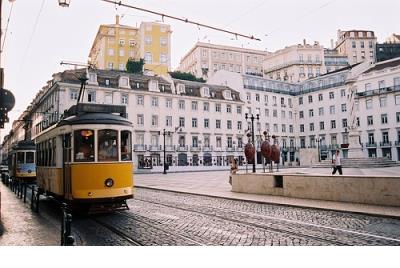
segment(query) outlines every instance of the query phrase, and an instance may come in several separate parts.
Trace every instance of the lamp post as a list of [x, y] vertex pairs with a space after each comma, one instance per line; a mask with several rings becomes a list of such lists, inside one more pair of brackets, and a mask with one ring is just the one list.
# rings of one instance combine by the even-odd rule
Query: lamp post
[[258, 122], [259, 120], [259, 115], [258, 113], [255, 117], [252, 113], [251, 116], [248, 116], [248, 113], [245, 113], [245, 116], [246, 122], [249, 118], [251, 121], [252, 142], [255, 150], [255, 155], [253, 163], [253, 173], [257, 172], [256, 171], [256, 155], [257, 157], [256, 151], [257, 153], [256, 148], [254, 133], [254, 121], [256, 118]]
[[316, 140], [317, 144], [318, 156], [318, 162], [321, 162], [320, 151], [320, 145], [321, 139], [319, 136]]
[[164, 157], [163, 170], [163, 174], [167, 174], [166, 157], [166, 141], [165, 139], [166, 135], [170, 136], [170, 131], [165, 131], [167, 130], [163, 129], [163, 134], [162, 132], [164, 145], [163, 151]]

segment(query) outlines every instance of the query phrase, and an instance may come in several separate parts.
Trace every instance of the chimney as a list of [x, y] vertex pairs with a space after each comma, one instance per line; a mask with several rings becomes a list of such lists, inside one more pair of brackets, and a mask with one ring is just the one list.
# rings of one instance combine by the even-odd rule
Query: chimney
[[119, 21], [120, 19], [119, 15], [116, 15], [116, 25], [119, 25]]
[[334, 49], [334, 40], [332, 39], [330, 40], [331, 44], [331, 49]]
[[306, 43], [306, 39], [303, 39], [303, 44], [305, 47]]

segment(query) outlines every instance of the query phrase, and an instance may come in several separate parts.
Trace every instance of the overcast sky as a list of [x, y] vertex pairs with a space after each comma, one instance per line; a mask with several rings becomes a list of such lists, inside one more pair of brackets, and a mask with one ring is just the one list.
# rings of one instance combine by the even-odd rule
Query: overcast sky
[[[326, 47], [330, 47], [330, 39], [336, 39], [337, 29], [347, 30], [356, 29], [373, 30], [381, 42], [392, 33], [400, 33], [399, 13], [400, 1], [392, 0], [369, 1], [365, 0], [305, 0], [301, 1], [291, 0], [268, 1], [262, 0], [203, 0], [199, 1], [189, 0], [164, 0], [160, 1], [150, 0], [125, 0], [123, 2], [216, 26], [262, 38], [260, 42], [241, 38], [237, 40], [230, 35], [205, 29], [199, 29], [195, 26], [167, 19], [163, 20], [172, 26], [172, 67], [176, 69], [182, 56], [198, 41], [267, 50], [272, 52], [285, 46], [301, 43], [304, 38], [310, 43], [317, 40]], [[92, 44], [100, 24], [114, 24], [116, 14], [122, 15], [121, 24], [136, 26], [142, 21], [153, 21], [162, 19], [153, 15], [130, 9], [118, 7], [98, 0], [72, 0], [69, 8], [58, 7], [58, 0], [16, 0], [12, 11], [2, 58], [2, 65], [5, 69], [5, 88], [11, 90], [16, 97], [16, 106], [9, 114], [12, 123], [28, 105], [37, 92], [51, 79], [51, 75], [66, 68], [59, 65], [62, 60], [81, 62], [86, 62]], [[8, 0], [4, 0], [2, 19], [3, 37], [11, 5]], [[10, 130], [11, 122], [1, 132], [1, 139]]]

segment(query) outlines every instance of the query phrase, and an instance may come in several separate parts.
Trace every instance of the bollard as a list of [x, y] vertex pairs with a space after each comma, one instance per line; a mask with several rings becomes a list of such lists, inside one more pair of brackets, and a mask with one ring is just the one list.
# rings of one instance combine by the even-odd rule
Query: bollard
[[34, 210], [34, 186], [32, 186], [31, 191], [32, 189], [31, 194], [31, 210]]
[[62, 212], [61, 223], [61, 246], [73, 246], [75, 240], [71, 233], [72, 215], [66, 211], [68, 210], [67, 204], [63, 203], [61, 205]]
[[27, 184], [26, 181], [23, 185], [24, 190], [23, 195], [23, 202], [26, 203], [27, 188]]

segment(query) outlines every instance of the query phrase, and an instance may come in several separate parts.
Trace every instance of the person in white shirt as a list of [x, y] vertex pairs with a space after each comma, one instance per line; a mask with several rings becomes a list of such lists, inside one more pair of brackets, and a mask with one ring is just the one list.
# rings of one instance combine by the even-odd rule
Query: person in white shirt
[[334, 155], [332, 161], [333, 165], [333, 169], [332, 174], [333, 176], [336, 172], [337, 170], [339, 173], [339, 175], [342, 175], [342, 169], [341, 162], [340, 151], [338, 150], [336, 150], [336, 154]]

